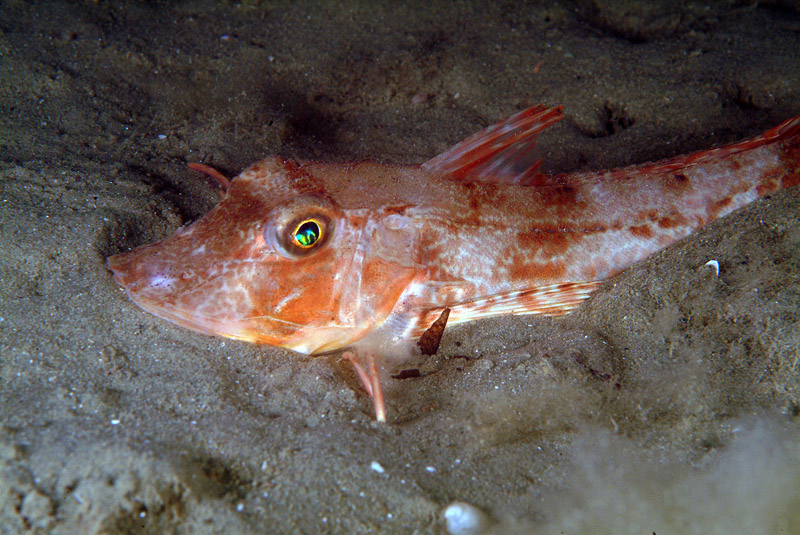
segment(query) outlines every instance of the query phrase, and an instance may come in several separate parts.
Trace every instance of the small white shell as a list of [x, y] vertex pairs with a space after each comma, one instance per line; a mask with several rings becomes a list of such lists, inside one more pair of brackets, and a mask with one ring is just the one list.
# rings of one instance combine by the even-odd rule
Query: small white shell
[[710, 260], [703, 266], [708, 266], [715, 270], [715, 272], [716, 276], [719, 276], [720, 267], [719, 266], [719, 262], [716, 260]]
[[381, 464], [376, 461], [372, 461], [370, 466], [371, 470], [372, 470], [380, 474], [386, 473], [385, 472], [385, 470]]
[[488, 521], [487, 516], [478, 508], [470, 504], [463, 502], [454, 502], [446, 507], [443, 514], [447, 531], [451, 535], [479, 535], [486, 528]]

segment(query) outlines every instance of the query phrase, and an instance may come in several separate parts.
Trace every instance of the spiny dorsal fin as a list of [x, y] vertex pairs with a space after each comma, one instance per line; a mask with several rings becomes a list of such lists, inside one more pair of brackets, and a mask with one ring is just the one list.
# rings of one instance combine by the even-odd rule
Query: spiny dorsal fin
[[431, 172], [444, 175], [454, 179], [505, 184], [529, 185], [538, 174], [541, 160], [526, 165], [526, 158], [535, 145], [538, 134], [564, 117], [561, 111], [563, 107], [550, 108], [540, 105], [524, 110], [477, 133], [423, 164], [422, 167]]

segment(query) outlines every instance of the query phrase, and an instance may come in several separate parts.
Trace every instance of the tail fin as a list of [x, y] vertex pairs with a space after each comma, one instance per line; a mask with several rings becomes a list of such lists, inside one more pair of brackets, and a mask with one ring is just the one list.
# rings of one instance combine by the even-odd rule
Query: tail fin
[[647, 175], [674, 174], [688, 168], [725, 161], [735, 162], [748, 156], [744, 153], [769, 145], [775, 144], [780, 162], [769, 173], [765, 173], [757, 183], [757, 195], [762, 196], [775, 191], [800, 184], [800, 115], [787, 120], [775, 127], [755, 137], [743, 141], [687, 155], [675, 157], [652, 164], [612, 170], [604, 179], [621, 180]]
[[765, 195], [800, 184], [800, 117], [795, 117], [756, 137], [729, 145], [648, 164], [600, 172], [579, 173], [564, 176], [564, 181], [576, 191], [575, 195], [584, 199], [584, 205], [564, 207], [562, 211], [570, 217], [561, 217], [579, 229], [583, 245], [572, 247], [564, 262], [569, 265], [586, 265], [587, 269], [574, 276], [579, 280], [601, 279], [619, 272], [636, 262], [686, 236], [704, 224], [733, 212]]

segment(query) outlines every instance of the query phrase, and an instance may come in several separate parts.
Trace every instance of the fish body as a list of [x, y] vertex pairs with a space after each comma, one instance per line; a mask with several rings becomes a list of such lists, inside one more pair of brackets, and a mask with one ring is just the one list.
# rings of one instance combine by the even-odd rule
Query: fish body
[[[133, 302], [155, 315], [199, 332], [288, 348], [309, 355], [349, 348], [357, 355], [401, 358], [446, 310], [449, 325], [502, 314], [563, 314], [575, 308], [605, 279], [687, 235], [705, 223], [729, 213], [766, 194], [800, 183], [800, 116], [750, 140], [656, 163], [608, 171], [544, 176], [528, 156], [539, 132], [562, 118], [561, 109], [538, 107], [526, 110], [480, 132], [424, 164], [403, 166], [366, 162], [340, 164], [297, 161], [274, 157], [254, 164], [233, 180], [224, 198], [211, 212], [160, 242], [108, 258], [108, 265]], [[379, 389], [375, 371], [371, 385]]]

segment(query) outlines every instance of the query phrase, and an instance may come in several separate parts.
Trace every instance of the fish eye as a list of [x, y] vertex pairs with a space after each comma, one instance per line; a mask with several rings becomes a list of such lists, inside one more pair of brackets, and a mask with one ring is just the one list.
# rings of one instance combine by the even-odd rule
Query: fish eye
[[324, 229], [324, 224], [320, 221], [314, 218], [306, 218], [297, 223], [290, 235], [290, 239], [292, 244], [304, 250], [312, 248], [322, 240]]
[[316, 212], [311, 215], [306, 215], [290, 220], [284, 224], [270, 225], [265, 231], [267, 241], [274, 244], [278, 251], [289, 258], [295, 258], [311, 254], [321, 249], [330, 240], [334, 225], [330, 217], [323, 213]]
[[269, 249], [288, 259], [295, 259], [313, 255], [325, 250], [328, 243], [336, 233], [337, 220], [339, 216], [339, 211], [326, 200], [310, 196], [299, 196], [278, 205], [270, 212], [264, 215], [263, 237]]

